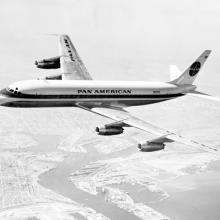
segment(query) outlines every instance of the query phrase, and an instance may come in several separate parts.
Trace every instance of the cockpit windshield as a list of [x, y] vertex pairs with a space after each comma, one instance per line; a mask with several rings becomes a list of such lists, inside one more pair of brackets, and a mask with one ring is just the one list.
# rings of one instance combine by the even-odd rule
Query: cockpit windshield
[[9, 91], [11, 93], [15, 94], [19, 94], [21, 92], [19, 92], [17, 87], [16, 86], [15, 90], [9, 87], [8, 86], [7, 91]]

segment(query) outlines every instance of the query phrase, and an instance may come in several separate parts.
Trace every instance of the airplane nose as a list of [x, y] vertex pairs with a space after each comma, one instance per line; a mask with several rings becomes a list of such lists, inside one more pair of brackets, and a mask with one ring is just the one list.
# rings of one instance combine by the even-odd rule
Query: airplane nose
[[9, 101], [10, 98], [8, 96], [9, 92], [5, 89], [1, 89], [3, 90], [0, 90], [0, 106], [5, 106], [7, 102], [8, 103], [10, 100]]
[[0, 94], [0, 106], [3, 106], [7, 101], [8, 103], [8, 98]]

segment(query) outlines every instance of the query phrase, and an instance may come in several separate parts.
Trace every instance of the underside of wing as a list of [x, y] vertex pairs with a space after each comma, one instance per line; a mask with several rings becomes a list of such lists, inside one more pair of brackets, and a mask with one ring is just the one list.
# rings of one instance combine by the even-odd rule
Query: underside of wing
[[176, 142], [191, 146], [198, 147], [210, 152], [215, 152], [219, 150], [214, 147], [211, 147], [193, 140], [190, 140], [175, 133], [171, 131], [164, 129], [142, 120], [132, 115], [128, 112], [121, 108], [109, 108], [99, 107], [89, 108], [85, 108], [82, 106], [78, 106], [80, 107], [100, 115], [113, 119], [115, 122], [105, 125], [101, 127], [97, 127], [96, 130], [99, 134], [106, 135], [111, 135], [123, 133], [123, 127], [134, 127], [147, 132], [151, 134], [155, 135], [155, 138], [147, 141], [144, 143], [137, 145], [141, 150], [146, 151], [160, 150], [164, 148], [165, 144], [164, 143], [172, 142]]
[[70, 39], [68, 35], [60, 35], [59, 37], [60, 57], [60, 65], [62, 77], [62, 79], [67, 80], [92, 80], [92, 79], [86, 68], [77, 52]]

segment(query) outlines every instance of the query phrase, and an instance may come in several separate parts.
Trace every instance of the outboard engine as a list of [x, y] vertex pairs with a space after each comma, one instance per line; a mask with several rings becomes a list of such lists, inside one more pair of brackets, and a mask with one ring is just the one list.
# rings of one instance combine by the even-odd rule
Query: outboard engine
[[48, 69], [56, 69], [60, 68], [60, 56], [56, 57], [45, 59], [39, 61], [35, 61], [35, 66], [36, 64], [37, 68]]

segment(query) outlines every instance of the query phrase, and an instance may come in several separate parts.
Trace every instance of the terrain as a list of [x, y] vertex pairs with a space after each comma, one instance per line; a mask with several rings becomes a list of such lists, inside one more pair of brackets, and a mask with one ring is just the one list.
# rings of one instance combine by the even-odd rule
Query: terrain
[[[0, 219], [120, 219], [206, 219], [210, 212], [213, 219], [219, 219], [218, 204], [216, 200], [220, 194], [219, 185], [220, 158], [218, 154], [207, 152], [202, 149], [175, 143], [166, 144], [165, 150], [147, 153], [138, 151], [137, 146], [138, 141], [142, 141], [152, 137], [150, 134], [128, 127], [122, 135], [109, 137], [99, 136], [94, 132], [94, 127], [111, 121], [76, 108], [15, 109], [1, 107], [0, 112], [1, 143], [0, 166], [0, 183], [1, 187], [0, 208]], [[192, 97], [183, 97], [178, 99], [162, 103], [140, 107], [134, 107], [127, 109], [132, 113], [162, 127], [175, 131], [191, 140], [219, 148], [219, 127], [218, 120], [220, 116], [220, 104]]]

